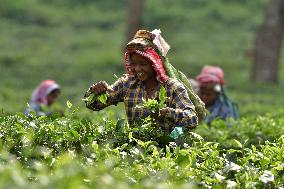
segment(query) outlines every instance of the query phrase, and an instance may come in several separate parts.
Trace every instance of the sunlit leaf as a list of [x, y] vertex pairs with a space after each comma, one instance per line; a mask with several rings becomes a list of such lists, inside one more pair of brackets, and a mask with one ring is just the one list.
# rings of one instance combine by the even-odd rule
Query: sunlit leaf
[[72, 107], [72, 103], [69, 101], [66, 102], [68, 108], [70, 109]]

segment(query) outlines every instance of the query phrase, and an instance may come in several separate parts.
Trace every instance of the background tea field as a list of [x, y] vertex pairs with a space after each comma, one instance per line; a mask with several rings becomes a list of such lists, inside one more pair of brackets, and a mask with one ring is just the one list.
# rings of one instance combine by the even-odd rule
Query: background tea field
[[[113, 74], [119, 76], [125, 72], [123, 62], [123, 48], [125, 44], [127, 11], [127, 1], [104, 1], [98, 0], [94, 1], [84, 0], [80, 1], [66, 0], [55, 1], [37, 0], [13, 1], [1, 0], [0, 15], [0, 100], [0, 107], [7, 113], [12, 113], [16, 111], [23, 111], [33, 90], [39, 82], [47, 78], [54, 79], [62, 85], [62, 92], [58, 109], [63, 109], [66, 101], [70, 100], [75, 106], [79, 106], [84, 111], [83, 104], [81, 100], [85, 90], [93, 83], [100, 80], [105, 80], [111, 83], [116, 79]], [[240, 106], [241, 115], [256, 115], [274, 111], [283, 107], [284, 102], [281, 96], [283, 92], [283, 67], [281, 65], [279, 85], [275, 86], [264, 84], [254, 84], [249, 82], [252, 61], [249, 55], [254, 46], [255, 33], [262, 21], [267, 3], [267, 0], [251, 1], [236, 0], [225, 1], [221, 0], [209, 1], [182, 0], [176, 1], [167, 0], [159, 1], [146, 1], [146, 5], [144, 17], [144, 28], [151, 30], [159, 27], [171, 47], [168, 57], [173, 65], [182, 70], [190, 77], [196, 77], [204, 64], [219, 65], [225, 70], [225, 78], [229, 94]]]

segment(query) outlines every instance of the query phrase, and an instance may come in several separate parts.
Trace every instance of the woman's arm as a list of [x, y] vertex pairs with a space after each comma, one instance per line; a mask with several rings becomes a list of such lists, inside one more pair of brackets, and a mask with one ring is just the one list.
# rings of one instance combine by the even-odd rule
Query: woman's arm
[[172, 120], [175, 124], [175, 126], [194, 128], [198, 125], [198, 119], [197, 115], [195, 111], [195, 108], [189, 97], [185, 88], [181, 85], [177, 85], [176, 87], [172, 86], [174, 87], [172, 95], [172, 102], [170, 106], [171, 107], [167, 107], [160, 110], [160, 115], [164, 117]]
[[92, 85], [89, 89], [85, 94], [84, 98], [86, 98], [92, 94], [93, 93], [98, 96], [104, 93], [105, 91], [107, 94], [107, 99], [105, 103], [102, 102], [98, 99], [100, 98], [96, 98], [93, 103], [89, 104], [86, 101], [86, 107], [92, 110], [96, 111], [101, 110], [108, 106], [113, 105], [117, 105], [118, 102], [122, 102], [123, 100], [125, 83], [129, 82], [128, 81], [128, 79], [127, 75], [124, 75], [116, 81], [113, 85], [109, 86], [105, 81], [101, 81]]

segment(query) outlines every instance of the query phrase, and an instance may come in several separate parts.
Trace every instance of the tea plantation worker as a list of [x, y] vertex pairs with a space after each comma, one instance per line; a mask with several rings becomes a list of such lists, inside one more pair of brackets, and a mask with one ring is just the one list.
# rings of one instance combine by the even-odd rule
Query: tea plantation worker
[[[92, 93], [99, 94], [107, 92], [108, 96], [105, 104], [97, 100], [90, 104], [87, 103], [87, 107], [92, 110], [100, 110], [110, 105], [115, 105], [119, 102], [124, 102], [129, 124], [131, 125], [143, 118], [152, 115], [150, 110], [136, 107], [141, 104], [143, 99], [157, 99], [159, 102], [158, 95], [162, 86], [165, 90], [166, 100], [165, 99], [166, 108], [159, 108], [158, 115], [154, 116], [156, 118], [157, 126], [162, 128], [168, 135], [175, 127], [188, 128], [195, 128], [198, 124], [198, 112], [196, 106], [201, 113], [199, 118], [203, 118], [204, 109], [202, 109], [202, 102], [197, 95], [193, 92], [186, 76], [177, 70], [171, 65], [166, 57], [166, 55], [170, 47], [163, 39], [160, 34], [161, 31], [156, 29], [151, 32], [144, 30], [138, 30], [133, 39], [126, 45], [125, 60], [125, 66], [128, 74], [123, 76], [110, 86], [105, 81], [101, 81], [92, 85], [86, 93], [85, 97], [88, 97]], [[191, 95], [193, 98], [191, 101], [190, 97]]]
[[210, 113], [206, 116], [204, 121], [208, 124], [209, 124], [217, 117], [222, 119], [227, 120], [232, 117], [235, 121], [239, 116], [239, 114], [237, 105], [228, 98], [225, 92], [224, 87], [224, 73], [223, 71], [220, 67], [207, 65], [203, 67], [201, 72], [196, 78], [199, 84], [199, 95], [202, 100], [205, 104], [209, 112]]
[[34, 111], [38, 117], [43, 115], [48, 116], [52, 113], [49, 111], [49, 107], [56, 101], [60, 93], [60, 87], [58, 83], [57, 83], [53, 80], [45, 80], [41, 82], [37, 88], [33, 91], [31, 99], [29, 103], [29, 107], [25, 109], [24, 113], [28, 116], [31, 111]]

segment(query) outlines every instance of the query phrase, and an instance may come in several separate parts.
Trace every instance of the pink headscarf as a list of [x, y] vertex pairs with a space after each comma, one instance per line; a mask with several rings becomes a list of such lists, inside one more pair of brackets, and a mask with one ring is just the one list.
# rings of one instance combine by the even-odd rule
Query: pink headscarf
[[57, 89], [60, 89], [59, 85], [53, 80], [44, 80], [34, 91], [32, 95], [32, 97], [31, 102], [38, 103], [45, 105], [49, 104], [48, 103], [47, 101], [47, 97], [53, 90]]
[[201, 72], [196, 78], [196, 79], [201, 85], [204, 84], [212, 84], [210, 83], [224, 85], [224, 74], [223, 70], [219, 67], [215, 66], [211, 66], [205, 65], [207, 66], [204, 66]]
[[133, 52], [147, 58], [151, 63], [157, 74], [157, 79], [158, 81], [163, 83], [163, 82], [167, 81], [168, 77], [166, 74], [163, 62], [159, 56], [152, 47], [148, 47], [145, 51], [135, 50], [131, 51], [127, 51], [125, 54], [125, 66], [127, 71], [129, 75], [133, 76], [132, 70], [131, 68], [131, 64], [129, 61], [129, 54]]
[[[128, 75], [133, 76], [132, 67], [129, 58], [130, 53], [135, 53], [140, 55], [148, 59], [151, 63], [153, 67], [157, 74], [157, 80], [162, 83], [163, 83], [168, 80], [169, 77], [166, 74], [166, 73], [162, 58], [159, 55], [154, 48], [154, 47], [159, 51], [161, 55], [165, 57], [170, 47], [165, 41], [160, 34], [161, 32], [162, 31], [156, 29], [151, 32], [145, 30], [140, 30], [135, 34], [139, 37], [134, 37], [134, 39], [127, 44], [127, 46], [125, 54], [125, 66], [128, 73]], [[142, 37], [138, 34], [142, 31]], [[135, 48], [137, 44], [138, 48]]]

